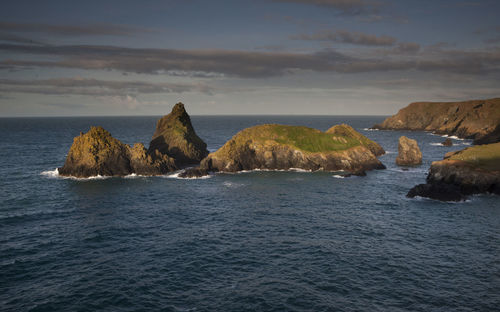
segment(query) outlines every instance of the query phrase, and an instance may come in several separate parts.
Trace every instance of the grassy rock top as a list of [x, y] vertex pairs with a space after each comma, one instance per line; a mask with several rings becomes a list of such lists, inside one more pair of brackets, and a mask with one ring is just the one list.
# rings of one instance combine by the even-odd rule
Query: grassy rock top
[[221, 149], [221, 153], [225, 147], [229, 147], [229, 145], [242, 145], [246, 144], [250, 141], [262, 143], [267, 145], [278, 144], [287, 145], [304, 152], [317, 153], [337, 151], [342, 151], [357, 146], [362, 145], [360, 141], [351, 137], [346, 137], [329, 134], [316, 129], [300, 126], [293, 126], [274, 124], [265, 124], [251, 127], [243, 130], [238, 133], [227, 143]]
[[460, 151], [454, 153], [445, 159], [452, 161], [463, 161], [472, 166], [486, 170], [493, 171], [500, 171], [500, 143], [495, 143], [493, 144], [481, 145], [470, 147]]
[[342, 124], [340, 125], [336, 125], [327, 130], [326, 133], [335, 135], [346, 138], [351, 138], [359, 141], [361, 145], [366, 146], [374, 155], [379, 156], [385, 154], [385, 150], [377, 143], [369, 139], [365, 136], [358, 132], [350, 126], [346, 124]]

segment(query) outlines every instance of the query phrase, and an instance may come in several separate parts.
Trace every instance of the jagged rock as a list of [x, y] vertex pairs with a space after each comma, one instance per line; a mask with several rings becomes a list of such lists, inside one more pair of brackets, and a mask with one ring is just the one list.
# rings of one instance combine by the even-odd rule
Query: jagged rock
[[[500, 195], [500, 143], [494, 143], [494, 144], [474, 146], [460, 151], [447, 154], [444, 160], [433, 162], [427, 177], [427, 182], [426, 186], [418, 186], [412, 189], [407, 196], [419, 196], [428, 197], [441, 200], [446, 200], [444, 196], [456, 196], [455, 192], [459, 192], [463, 197], [468, 195], [482, 193], [491, 193]], [[438, 195], [439, 191], [446, 188], [442, 195]]]
[[178, 176], [181, 178], [197, 178], [210, 175], [209, 174], [209, 171], [205, 169], [202, 169], [198, 167], [194, 168], [188, 168], [181, 172]]
[[340, 125], [336, 125], [327, 130], [326, 133], [336, 135], [345, 138], [352, 138], [358, 140], [361, 144], [365, 146], [376, 156], [380, 156], [385, 154], [385, 150], [377, 143], [369, 139], [365, 136], [355, 130], [350, 126], [346, 124], [342, 124]]
[[453, 143], [451, 139], [449, 138], [448, 138], [440, 144], [444, 145], [442, 146], [448, 146], [446, 147], [453, 146]]
[[405, 166], [418, 165], [422, 163], [422, 154], [419, 148], [416, 140], [410, 139], [402, 135], [399, 140], [398, 151], [398, 155], [396, 159], [396, 164], [401, 166]]
[[130, 153], [130, 164], [133, 172], [139, 175], [144, 175], [148, 176], [153, 175], [161, 175], [173, 171], [177, 170], [174, 159], [164, 154], [162, 154], [158, 151], [156, 149], [153, 155], [149, 154], [142, 143], [136, 143], [133, 147], [129, 149]]
[[173, 159], [165, 155], [152, 156], [147, 154], [143, 144], [135, 144], [133, 148], [112, 137], [110, 133], [101, 127], [92, 127], [86, 134], [80, 133], [80, 136], [75, 137], [72, 145], [69, 151], [64, 166], [58, 169], [60, 175], [82, 178], [101, 175], [102, 176], [124, 176], [134, 173], [142, 175], [157, 175], [164, 174], [171, 171], [176, 170]]
[[161, 118], [158, 122], [148, 150], [151, 155], [155, 154], [155, 150], [162, 154], [165, 154], [175, 159], [176, 165], [181, 166], [198, 163], [208, 155], [207, 145], [196, 135], [189, 116], [186, 111], [182, 103], [177, 103], [173, 108], [171, 113]]
[[419, 102], [413, 103], [402, 109], [395, 115], [387, 118], [383, 123], [372, 126], [376, 129], [387, 130], [410, 130], [433, 131], [439, 134], [443, 134], [454, 135], [463, 138], [467, 138], [474, 139], [474, 144], [485, 144], [499, 142], [500, 138], [500, 98], [494, 98], [485, 100], [476, 100], [460, 102]]
[[343, 170], [352, 173], [361, 174], [364, 170], [379, 169], [384, 169], [385, 167], [368, 148], [364, 146], [360, 140], [349, 136], [345, 137], [334, 135], [310, 128], [297, 126], [289, 126], [272, 124], [256, 126], [242, 130], [215, 152], [208, 155], [201, 163], [200, 168], [211, 171], [234, 172], [244, 170], [262, 169], [277, 170], [284, 170], [295, 168], [310, 170], [339, 171]]
[[64, 165], [58, 170], [60, 175], [67, 176], [72, 176], [81, 178], [100, 175], [103, 176], [123, 176], [132, 173], [129, 157], [129, 150], [127, 146], [118, 140], [112, 137], [110, 133], [101, 127], [92, 127], [86, 134], [80, 133], [80, 136], [75, 137], [72, 145], [69, 151]]

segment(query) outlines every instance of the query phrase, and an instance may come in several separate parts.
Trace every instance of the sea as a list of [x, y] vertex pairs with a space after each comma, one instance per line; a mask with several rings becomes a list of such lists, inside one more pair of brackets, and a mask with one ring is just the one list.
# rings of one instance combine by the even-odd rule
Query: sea
[[[211, 151], [215, 151], [240, 130], [257, 124], [272, 123], [307, 126], [323, 130], [345, 122], [379, 144], [388, 152], [379, 158], [388, 169], [371, 171], [364, 177], [344, 177], [330, 172], [254, 171], [231, 174], [216, 174], [202, 179], [180, 179], [176, 173], [158, 177], [128, 176], [124, 177], [77, 179], [59, 177], [56, 168], [62, 166], [74, 138], [94, 125], [102, 126], [124, 143], [149, 142], [159, 116], [138, 117], [0, 118], [0, 311], [431, 311], [500, 311], [500, 196], [477, 195], [464, 202], [455, 203], [404, 197], [411, 187], [424, 182], [431, 162], [442, 159], [446, 152], [466, 148], [472, 142], [452, 137], [453, 147], [439, 145], [446, 138], [427, 132], [392, 131], [371, 131], [369, 127], [383, 120], [384, 116], [192, 116], [193, 127]], [[416, 139], [423, 153], [423, 165], [402, 169], [396, 165], [398, 138], [403, 135]]]

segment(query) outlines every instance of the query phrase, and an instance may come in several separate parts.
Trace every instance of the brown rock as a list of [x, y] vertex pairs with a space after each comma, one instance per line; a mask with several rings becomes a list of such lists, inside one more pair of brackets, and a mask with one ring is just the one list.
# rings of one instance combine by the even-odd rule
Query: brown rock
[[173, 108], [171, 113], [161, 118], [158, 122], [148, 150], [150, 155], [154, 155], [156, 149], [160, 154], [165, 154], [175, 159], [176, 165], [181, 166], [199, 163], [202, 159], [208, 155], [207, 145], [196, 135], [189, 116], [186, 111], [182, 103], [177, 103]]
[[362, 145], [366, 146], [375, 156], [380, 156], [385, 154], [385, 150], [377, 143], [369, 139], [365, 136], [355, 130], [350, 126], [346, 124], [342, 124], [340, 125], [336, 125], [327, 130], [326, 133], [336, 135], [343, 139], [348, 138], [352, 138], [360, 141]]
[[410, 139], [402, 135], [399, 140], [398, 151], [398, 155], [396, 159], [396, 164], [405, 166], [412, 165], [418, 165], [422, 163], [422, 154], [419, 148], [416, 140]]
[[131, 148], [129, 148], [130, 154], [130, 165], [133, 172], [139, 175], [144, 175], [148, 176], [157, 175], [161, 175], [173, 171], [177, 170], [174, 159], [164, 154], [159, 153], [156, 149], [154, 154], [150, 155], [147, 151], [142, 143], [137, 143]]
[[449, 138], [448, 138], [440, 144], [444, 145], [442, 146], [446, 146], [450, 147], [448, 146], [453, 146], [453, 143], [451, 139]]

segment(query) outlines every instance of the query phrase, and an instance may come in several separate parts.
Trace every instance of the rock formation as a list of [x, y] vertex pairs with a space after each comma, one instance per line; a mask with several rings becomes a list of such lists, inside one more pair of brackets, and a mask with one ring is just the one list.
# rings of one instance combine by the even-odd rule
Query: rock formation
[[75, 138], [69, 151], [64, 166], [58, 169], [60, 175], [83, 178], [100, 175], [103, 176], [125, 176], [133, 173], [141, 175], [159, 175], [176, 170], [175, 164], [173, 159], [165, 155], [148, 155], [142, 144], [136, 144], [133, 148], [112, 137], [110, 133], [101, 127], [91, 127], [88, 132]]
[[242, 130], [215, 152], [208, 155], [201, 163], [201, 169], [211, 171], [232, 172], [257, 169], [284, 170], [295, 168], [314, 171], [318, 170], [331, 171], [342, 171], [362, 175], [365, 170], [386, 168], [365, 145], [368, 141], [360, 140], [358, 136], [343, 136], [319, 131], [308, 127], [268, 124], [256, 126]]
[[463, 150], [456, 152], [447, 153], [444, 160], [433, 162], [427, 177], [427, 184], [418, 185], [411, 189], [407, 195], [409, 197], [419, 196], [448, 201], [459, 201], [464, 199], [468, 195], [482, 193], [492, 193], [500, 195], [500, 143], [493, 143], [495, 144], [481, 145], [467, 148]]
[[398, 151], [398, 155], [396, 159], [396, 164], [403, 166], [407, 166], [418, 165], [422, 163], [422, 154], [419, 148], [416, 140], [410, 139], [402, 135], [399, 139]]
[[500, 98], [495, 98], [486, 100], [476, 100], [461, 102], [419, 102], [413, 103], [402, 109], [396, 114], [386, 119], [383, 123], [372, 126], [376, 129], [387, 130], [419, 130], [432, 131], [439, 134], [443, 134], [454, 135], [463, 138], [475, 139], [474, 144], [482, 144], [500, 142]]
[[440, 144], [444, 145], [442, 146], [448, 146], [446, 147], [453, 146], [453, 143], [451, 139], [449, 138], [448, 138]]
[[175, 159], [176, 166], [184, 166], [190, 164], [197, 164], [208, 155], [207, 145], [196, 135], [189, 116], [186, 112], [183, 103], [177, 103], [173, 108], [171, 113], [161, 118], [158, 122], [148, 150], [151, 155], [155, 154], [156, 149], [160, 154], [165, 154]]
[[351, 126], [344, 124], [336, 125], [327, 130], [326, 133], [346, 138], [351, 138], [359, 141], [362, 145], [366, 147], [376, 156], [380, 156], [385, 154], [385, 150], [377, 143], [369, 139], [365, 136], [355, 130]]

